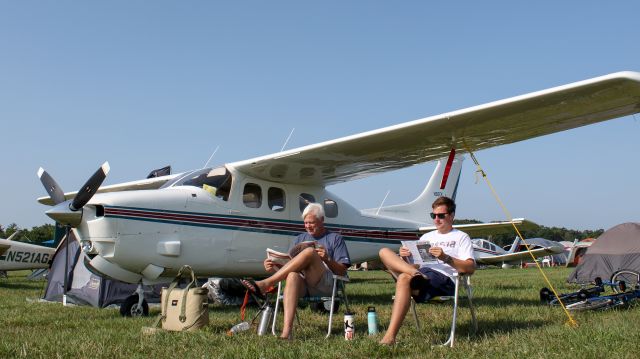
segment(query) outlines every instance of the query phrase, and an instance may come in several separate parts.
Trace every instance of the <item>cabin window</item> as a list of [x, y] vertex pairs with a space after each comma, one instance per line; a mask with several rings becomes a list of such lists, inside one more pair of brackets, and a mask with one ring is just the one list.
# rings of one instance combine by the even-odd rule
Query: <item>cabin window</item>
[[483, 241], [483, 248], [489, 250], [492, 248], [490, 246], [489, 243]]
[[283, 189], [275, 187], [270, 187], [268, 190], [268, 204], [269, 208], [273, 211], [280, 212], [284, 211], [286, 206], [285, 193]]
[[246, 207], [253, 208], [260, 208], [262, 203], [262, 193], [261, 188], [259, 185], [252, 183], [247, 183], [244, 188], [243, 195], [243, 202]]
[[337, 203], [333, 200], [329, 199], [325, 199], [323, 205], [326, 217], [330, 218], [334, 218], [337, 217], [338, 213], [338, 207]]
[[315, 198], [313, 195], [305, 193], [301, 193], [299, 196], [299, 202], [300, 212], [302, 213], [307, 206], [308, 204], [313, 203], [315, 202]]

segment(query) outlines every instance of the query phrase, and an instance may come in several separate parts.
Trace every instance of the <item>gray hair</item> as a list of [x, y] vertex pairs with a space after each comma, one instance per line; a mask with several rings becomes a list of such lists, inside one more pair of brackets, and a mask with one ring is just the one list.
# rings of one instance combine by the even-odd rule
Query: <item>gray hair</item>
[[312, 214], [317, 218], [317, 219], [322, 220], [324, 219], [325, 215], [324, 209], [322, 205], [318, 203], [311, 203], [307, 205], [302, 214], [302, 219], [304, 220], [307, 215]]

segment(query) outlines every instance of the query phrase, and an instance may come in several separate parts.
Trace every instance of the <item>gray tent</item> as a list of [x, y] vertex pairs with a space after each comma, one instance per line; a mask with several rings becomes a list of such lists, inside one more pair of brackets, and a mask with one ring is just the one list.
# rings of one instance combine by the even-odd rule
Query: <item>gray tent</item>
[[574, 283], [585, 283], [592, 282], [597, 276], [605, 280], [609, 280], [616, 271], [623, 270], [631, 270], [640, 272], [640, 223], [625, 223], [616, 226], [604, 232], [589, 248], [581, 261], [572, 274], [568, 277], [567, 281]]
[[[126, 298], [133, 294], [137, 288], [137, 284], [130, 284], [102, 277], [90, 272], [84, 263], [84, 257], [78, 242], [71, 231], [69, 242], [65, 236], [57, 248], [53, 258], [43, 299], [50, 301], [62, 301], [66, 274], [67, 278], [67, 301], [80, 305], [89, 305], [102, 308], [114, 304], [121, 305]], [[160, 285], [145, 288], [145, 299], [150, 303], [159, 302]], [[68, 261], [65, 269], [65, 261], [68, 255]]]

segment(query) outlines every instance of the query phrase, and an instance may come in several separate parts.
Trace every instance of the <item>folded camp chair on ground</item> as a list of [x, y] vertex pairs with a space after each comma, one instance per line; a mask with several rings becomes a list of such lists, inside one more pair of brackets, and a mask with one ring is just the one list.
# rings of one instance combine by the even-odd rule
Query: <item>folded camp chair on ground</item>
[[[333, 316], [336, 300], [343, 301], [347, 312], [349, 311], [349, 306], [345, 288], [345, 284], [351, 280], [346, 276], [340, 276], [333, 274], [333, 288], [331, 297], [302, 297], [301, 300], [305, 302], [314, 303], [330, 301], [329, 317], [328, 322], [327, 334], [325, 338], [329, 337], [331, 333]], [[282, 288], [282, 282], [279, 282], [276, 298], [272, 326], [272, 334], [276, 336], [276, 322], [280, 303], [283, 299]]]
[[[433, 298], [425, 303], [431, 303], [447, 301], [453, 299], [453, 311], [451, 329], [448, 340], [441, 345], [453, 347], [454, 346], [455, 334], [457, 319], [457, 313], [459, 301], [459, 291], [461, 282], [466, 289], [471, 316], [473, 333], [477, 332], [477, 320], [474, 307], [472, 301], [472, 290], [470, 282], [470, 275], [460, 274], [456, 272], [453, 277], [455, 288], [453, 296], [442, 296]], [[416, 310], [416, 303], [411, 296], [411, 308], [416, 324], [417, 329], [421, 330], [420, 322]], [[391, 273], [395, 280], [396, 278], [395, 274]]]

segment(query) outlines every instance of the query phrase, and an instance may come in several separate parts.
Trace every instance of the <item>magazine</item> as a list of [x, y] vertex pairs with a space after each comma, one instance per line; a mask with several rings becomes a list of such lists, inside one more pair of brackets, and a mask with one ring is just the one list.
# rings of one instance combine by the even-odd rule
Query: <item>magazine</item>
[[402, 246], [407, 247], [411, 253], [411, 262], [420, 266], [421, 267], [432, 264], [437, 263], [437, 258], [430, 254], [429, 250], [431, 246], [429, 242], [407, 241], [402, 241]]
[[267, 258], [271, 259], [275, 264], [282, 265], [286, 264], [290, 259], [294, 257], [302, 251], [308, 247], [316, 247], [317, 243], [316, 241], [306, 241], [297, 244], [287, 253], [282, 252], [274, 250], [270, 248], [266, 249], [267, 254]]

